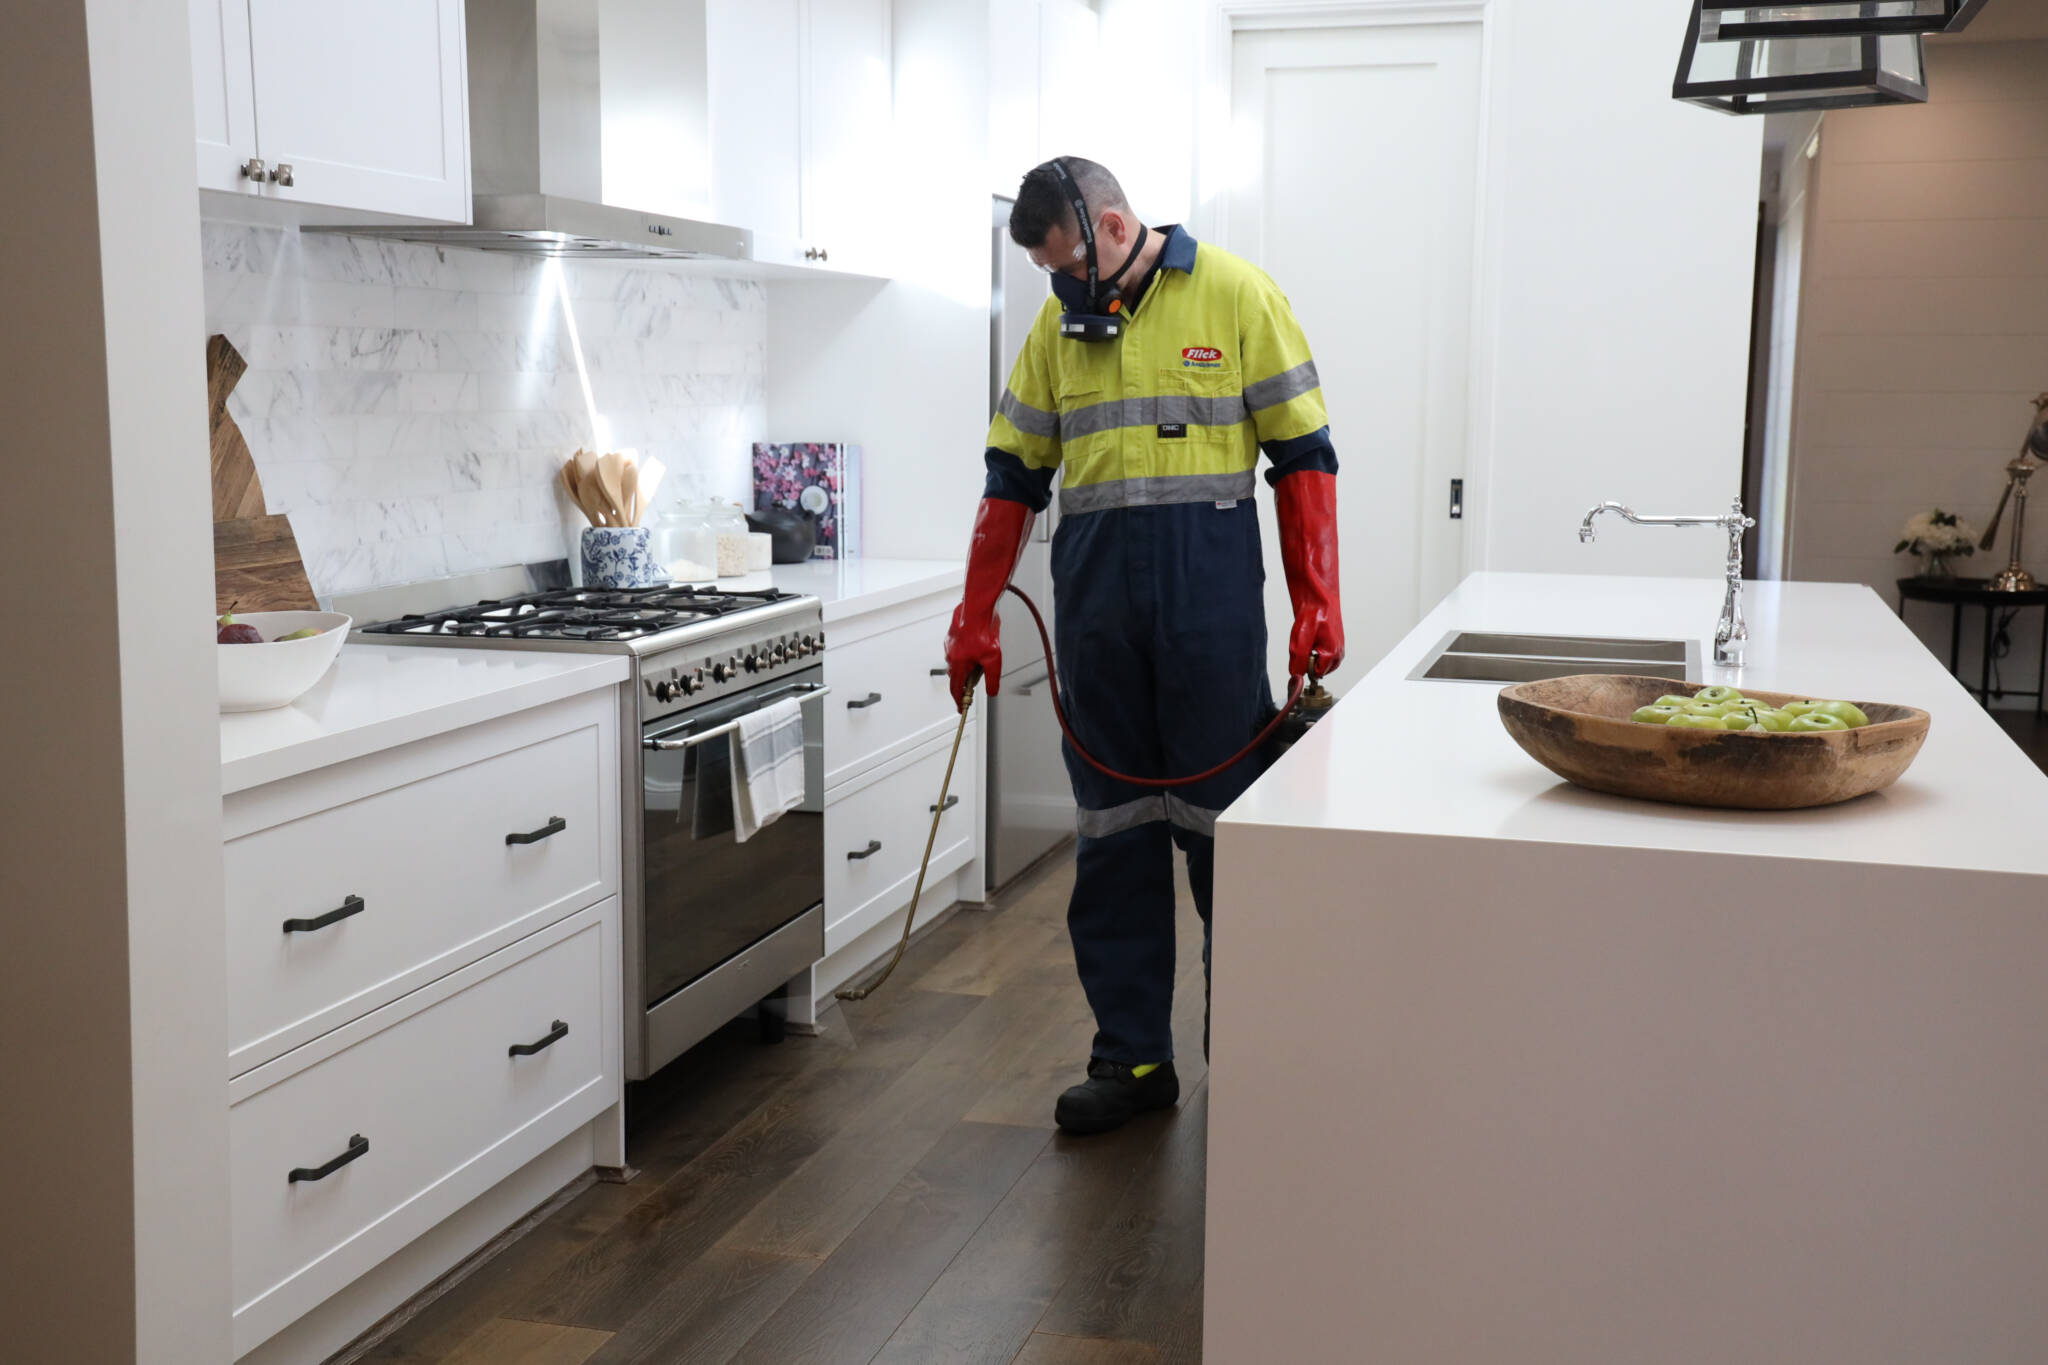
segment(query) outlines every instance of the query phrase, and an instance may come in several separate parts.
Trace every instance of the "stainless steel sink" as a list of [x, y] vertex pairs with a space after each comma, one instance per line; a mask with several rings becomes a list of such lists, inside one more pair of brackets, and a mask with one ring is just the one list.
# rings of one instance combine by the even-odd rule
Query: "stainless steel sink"
[[1546, 658], [1661, 661], [1683, 665], [1698, 647], [1685, 641], [1589, 637], [1519, 635], [1461, 632], [1456, 634], [1446, 648], [1446, 653], [1516, 656]]
[[1501, 685], [1588, 673], [1622, 673], [1696, 682], [1701, 679], [1699, 646], [1697, 641], [1536, 635], [1454, 631], [1444, 637], [1408, 676], [1410, 680], [1439, 680]]

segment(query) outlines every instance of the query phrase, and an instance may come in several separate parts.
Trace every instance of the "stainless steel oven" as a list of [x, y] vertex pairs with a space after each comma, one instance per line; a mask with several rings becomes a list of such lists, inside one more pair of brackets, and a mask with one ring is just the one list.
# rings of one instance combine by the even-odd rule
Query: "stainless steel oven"
[[[813, 666], [688, 709], [643, 722], [639, 749], [640, 819], [627, 876], [638, 872], [638, 943], [628, 942], [628, 1075], [642, 1079], [824, 956], [823, 763], [817, 758], [822, 729], [823, 668]], [[743, 716], [790, 697], [805, 697], [806, 789], [803, 805], [741, 843], [736, 839], [732, 805], [733, 739]]]

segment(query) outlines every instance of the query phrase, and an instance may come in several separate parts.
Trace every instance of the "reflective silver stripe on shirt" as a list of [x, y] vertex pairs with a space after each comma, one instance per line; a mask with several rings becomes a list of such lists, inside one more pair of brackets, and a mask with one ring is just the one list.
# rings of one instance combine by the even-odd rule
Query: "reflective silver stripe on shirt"
[[1126, 427], [1141, 427], [1167, 423], [1220, 427], [1235, 426], [1250, 416], [1242, 394], [1213, 396], [1182, 394], [1162, 394], [1099, 402], [1061, 413], [1058, 420], [1059, 437], [1065, 440]]
[[1256, 493], [1256, 472], [1249, 470], [1236, 473], [1166, 476], [1112, 481], [1060, 489], [1061, 514], [1068, 515], [1131, 507], [1172, 505], [1251, 499]]
[[1195, 806], [1169, 792], [1164, 797], [1167, 817], [1173, 824], [1187, 830], [1210, 837], [1214, 837], [1216, 821], [1222, 812]]
[[1285, 402], [1318, 388], [1320, 383], [1313, 360], [1309, 360], [1281, 373], [1245, 386], [1243, 397], [1249, 409], [1256, 412]]
[[998, 404], [998, 413], [1011, 422], [1019, 431], [1032, 436], [1051, 438], [1058, 434], [1059, 420], [1056, 414], [1025, 404], [1006, 387]]
[[1077, 813], [1078, 832], [1082, 837], [1104, 838], [1147, 824], [1165, 821], [1168, 817], [1166, 800], [1158, 795], [1151, 795], [1131, 802], [1101, 810], [1080, 809]]

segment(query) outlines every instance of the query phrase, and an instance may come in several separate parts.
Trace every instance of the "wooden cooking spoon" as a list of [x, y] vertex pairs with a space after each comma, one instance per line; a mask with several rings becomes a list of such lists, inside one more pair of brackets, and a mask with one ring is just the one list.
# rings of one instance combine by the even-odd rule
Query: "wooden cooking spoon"
[[625, 462], [623, 456], [616, 453], [605, 453], [597, 462], [599, 482], [605, 499], [608, 503], [613, 525], [626, 525], [627, 498], [624, 490], [623, 473]]
[[626, 501], [624, 508], [627, 526], [639, 526], [643, 509], [640, 496], [638, 469], [633, 463], [624, 463], [621, 479], [623, 493]]

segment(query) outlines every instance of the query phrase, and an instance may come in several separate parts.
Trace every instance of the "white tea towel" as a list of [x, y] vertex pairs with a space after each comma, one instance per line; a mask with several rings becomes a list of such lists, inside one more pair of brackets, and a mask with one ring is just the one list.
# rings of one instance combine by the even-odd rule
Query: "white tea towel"
[[738, 729], [731, 735], [733, 808], [735, 836], [740, 843], [803, 803], [805, 792], [805, 759], [801, 699], [789, 699], [741, 716]]

